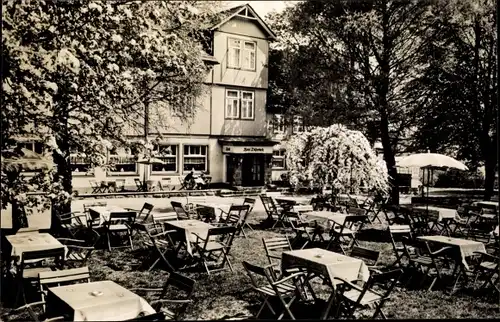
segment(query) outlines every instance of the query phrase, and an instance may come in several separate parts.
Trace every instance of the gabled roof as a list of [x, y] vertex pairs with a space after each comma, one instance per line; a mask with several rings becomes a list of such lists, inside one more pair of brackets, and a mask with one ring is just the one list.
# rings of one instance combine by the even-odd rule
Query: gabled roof
[[277, 36], [267, 25], [260, 17], [251, 6], [247, 2], [247, 4], [235, 7], [222, 11], [221, 14], [225, 15], [224, 19], [214, 26], [209, 29], [211, 30], [215, 30], [219, 28], [224, 24], [230, 20], [237, 16], [254, 21], [261, 26], [261, 27], [267, 34], [267, 35], [270, 40], [276, 40]]

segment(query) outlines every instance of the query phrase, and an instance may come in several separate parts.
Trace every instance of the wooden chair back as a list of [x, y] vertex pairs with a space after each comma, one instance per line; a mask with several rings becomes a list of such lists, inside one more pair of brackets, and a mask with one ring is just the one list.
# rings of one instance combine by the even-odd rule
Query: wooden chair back
[[207, 222], [211, 222], [215, 220], [216, 218], [215, 209], [212, 207], [198, 206], [196, 209], [198, 220], [204, 221]]
[[209, 229], [205, 242], [202, 249], [203, 253], [207, 252], [210, 241], [214, 241], [223, 242], [226, 246], [227, 253], [228, 253], [232, 245], [233, 240], [238, 227], [234, 226], [225, 226], [219, 227]]
[[273, 262], [273, 259], [281, 260], [281, 253], [285, 251], [291, 251], [292, 247], [289, 239], [287, 236], [282, 236], [284, 237], [264, 238], [262, 239], [267, 258], [270, 264], [275, 264], [276, 261]]
[[274, 282], [273, 274], [268, 271], [270, 270], [266, 267], [263, 267], [256, 265], [250, 263], [246, 261], [243, 261], [242, 264], [245, 270], [251, 281], [252, 287], [255, 289], [259, 289], [262, 285], [261, 280], [266, 280], [268, 284]]
[[231, 205], [231, 206], [227, 215], [227, 217], [225, 223], [229, 225], [243, 225], [246, 219], [250, 209], [250, 205]]
[[165, 222], [178, 220], [178, 218], [177, 213], [173, 212], [169, 212], [171, 213], [158, 213], [152, 214], [152, 222], [155, 224], [161, 224]]
[[366, 248], [358, 246], [353, 246], [349, 255], [351, 257], [353, 257], [361, 259], [369, 266], [376, 266], [379, 260], [380, 254], [380, 252]]
[[182, 220], [187, 219], [189, 219], [189, 216], [180, 202], [172, 201], [171, 202], [171, 203], [173, 210], [177, 213], [178, 219]]
[[244, 198], [243, 206], [244, 205], [249, 205], [250, 207], [249, 212], [251, 212], [252, 211], [254, 206], [256, 202], [256, 199], [254, 198], [249, 198], [248, 197]]
[[43, 250], [27, 251], [22, 252], [22, 257], [21, 264], [19, 268], [19, 276], [22, 277], [24, 269], [29, 266], [36, 265], [45, 260], [48, 260], [54, 263], [57, 268], [62, 268], [64, 265], [65, 251], [64, 247], [60, 247], [56, 248]]
[[146, 221], [150, 215], [154, 207], [152, 204], [145, 202], [143, 206], [137, 216], [138, 217], [140, 217], [142, 221]]
[[353, 207], [351, 207], [347, 208], [347, 214], [358, 215], [362, 215], [360, 216], [366, 215], [366, 211], [365, 209]]
[[279, 217], [279, 214], [275, 204], [272, 198], [272, 197], [261, 195], [260, 198], [265, 210], [267, 215], [269, 219], [273, 219], [275, 217]]
[[79, 268], [74, 268], [54, 271], [40, 272], [39, 275], [39, 282], [40, 292], [45, 293], [48, 288], [58, 286], [73, 284], [81, 282], [85, 282], [86, 283], [90, 282], [90, 273], [88, 267], [81, 267]]
[[137, 216], [137, 213], [132, 211], [128, 211], [124, 212], [111, 212], [109, 218], [109, 220], [104, 224], [109, 227], [109, 226], [117, 224], [125, 224], [131, 227], [134, 223]]

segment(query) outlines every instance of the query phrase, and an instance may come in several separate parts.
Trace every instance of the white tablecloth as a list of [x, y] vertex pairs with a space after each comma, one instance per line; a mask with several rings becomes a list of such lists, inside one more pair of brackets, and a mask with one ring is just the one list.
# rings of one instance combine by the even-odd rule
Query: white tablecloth
[[457, 214], [456, 210], [447, 208], [436, 207], [432, 206], [427, 207], [425, 206], [415, 206], [417, 207], [413, 207], [413, 209], [419, 209], [424, 210], [428, 209], [429, 210], [438, 211], [439, 213], [438, 218], [438, 222], [440, 222], [444, 219], [453, 219], [457, 218]]
[[96, 207], [92, 207], [88, 208], [91, 209], [96, 212], [99, 213], [100, 217], [100, 223], [102, 226], [103, 222], [108, 221], [110, 217], [110, 213], [115, 212], [127, 212], [128, 210], [118, 206], [94, 206]]
[[50, 317], [58, 316], [62, 314], [68, 315], [71, 321], [122, 321], [135, 318], [142, 312], [147, 315], [157, 313], [145, 300], [136, 294], [111, 281], [99, 281], [95, 282], [69, 285], [59, 287], [49, 288], [47, 298], [47, 315]]
[[201, 237], [199, 238], [205, 239], [207, 238], [208, 230], [215, 227], [209, 224], [202, 221], [190, 219], [191, 220], [185, 220], [164, 222], [167, 229], [173, 229], [180, 230], [184, 231], [184, 236], [186, 244], [187, 252], [191, 255], [193, 255], [193, 251], [191, 243], [196, 242], [197, 238], [195, 234]]
[[461, 259], [462, 264], [468, 269], [468, 263], [466, 262], [466, 258], [472, 256], [474, 252], [486, 252], [485, 245], [480, 242], [471, 240], [456, 238], [452, 238], [444, 236], [421, 236], [416, 238], [423, 240], [441, 244], [444, 246], [451, 246], [457, 248], [459, 252]]
[[321, 274], [323, 276], [328, 277], [334, 287], [339, 281], [334, 281], [334, 277], [339, 277], [350, 281], [361, 280], [367, 282], [370, 275], [368, 268], [362, 260], [326, 250], [318, 248], [310, 248], [312, 249], [307, 249], [288, 251], [282, 253], [282, 259], [281, 263], [283, 272], [287, 269], [297, 267], [303, 267], [307, 268], [309, 272], [313, 272]]
[[7, 241], [9, 242], [12, 248], [11, 251], [11, 255], [12, 259], [16, 260], [16, 264], [20, 264], [22, 259], [22, 253], [28, 251], [50, 250], [51, 249], [62, 248], [64, 247], [67, 251], [66, 247], [62, 244], [55, 238], [47, 233], [43, 233], [34, 232], [30, 233], [26, 233], [11, 235], [6, 236]]

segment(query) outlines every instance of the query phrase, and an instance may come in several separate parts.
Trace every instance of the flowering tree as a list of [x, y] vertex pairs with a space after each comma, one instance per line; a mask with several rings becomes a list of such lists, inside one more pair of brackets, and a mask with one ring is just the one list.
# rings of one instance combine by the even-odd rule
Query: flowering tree
[[[2, 131], [2, 144], [10, 143], [13, 136], [26, 133], [35, 133], [46, 138], [47, 147], [52, 151], [57, 170], [51, 182], [60, 184], [68, 194], [72, 195], [72, 173], [70, 155], [75, 150], [82, 154], [94, 166], [104, 164], [111, 140], [127, 145], [126, 135], [146, 135], [144, 122], [155, 125], [155, 121], [163, 119], [161, 115], [174, 115], [186, 118], [192, 115], [196, 106], [192, 104], [192, 98], [202, 94], [207, 67], [202, 60], [204, 29], [216, 19], [218, 6], [212, 2], [181, 1], [18, 1], [4, 1], [3, 11], [2, 54], [4, 103], [1, 111], [3, 129], [7, 127], [9, 131]], [[158, 116], [154, 119], [146, 119], [150, 108]], [[70, 202], [63, 202], [63, 211], [70, 211]]]
[[293, 136], [287, 144], [286, 155], [290, 173], [291, 182], [294, 186], [301, 181], [307, 180], [311, 183], [321, 185], [330, 184], [334, 189], [343, 190], [357, 189], [362, 186], [382, 192], [387, 192], [389, 188], [387, 169], [384, 162], [377, 157], [366, 138], [361, 132], [347, 129], [344, 125], [337, 124], [326, 128], [317, 127], [310, 131]]

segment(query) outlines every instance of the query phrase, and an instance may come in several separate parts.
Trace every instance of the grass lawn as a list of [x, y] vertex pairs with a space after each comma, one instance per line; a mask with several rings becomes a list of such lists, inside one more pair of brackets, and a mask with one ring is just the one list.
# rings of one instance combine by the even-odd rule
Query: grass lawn
[[[268, 264], [262, 244], [262, 238], [277, 236], [286, 233], [293, 235], [289, 230], [257, 230], [248, 232], [248, 239], [241, 237], [236, 239], [231, 250], [231, 259], [235, 272], [229, 270], [208, 276], [202, 269], [188, 271], [184, 273], [197, 281], [194, 302], [188, 309], [186, 318], [195, 320], [228, 318], [236, 316], [251, 316], [256, 313], [259, 307], [259, 297], [250, 287], [249, 280], [240, 263], [244, 260], [261, 265]], [[409, 319], [486, 318], [500, 318], [499, 300], [490, 300], [473, 294], [468, 290], [461, 291], [451, 296], [440, 290], [429, 292], [420, 290], [416, 291], [396, 287], [392, 300], [386, 303], [384, 310], [388, 318]], [[106, 250], [96, 250], [88, 264], [92, 280], [112, 280], [127, 288], [148, 287], [161, 287], [168, 275], [164, 269], [154, 269], [151, 273], [137, 268], [145, 251], [138, 242], [134, 251], [127, 249], [114, 250], [110, 252]], [[391, 244], [383, 241], [364, 241], [360, 243], [366, 247], [382, 251], [381, 264], [388, 264], [393, 261]], [[7, 308], [2, 308], [0, 312], [2, 321], [30, 320], [25, 313], [15, 314]], [[266, 217], [262, 211], [258, 211], [252, 215], [250, 222], [256, 224]], [[322, 291], [318, 294], [322, 297], [328, 297], [328, 286], [317, 285]], [[372, 310], [361, 311], [360, 318], [369, 318], [373, 314]], [[374, 231], [384, 229], [384, 224], [370, 226]], [[315, 313], [310, 307], [303, 312]], [[3, 292], [3, 296], [14, 293], [13, 292]], [[144, 296], [147, 301], [149, 296]]]

